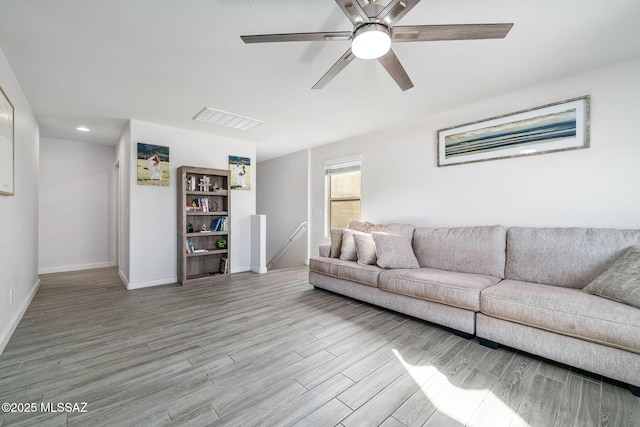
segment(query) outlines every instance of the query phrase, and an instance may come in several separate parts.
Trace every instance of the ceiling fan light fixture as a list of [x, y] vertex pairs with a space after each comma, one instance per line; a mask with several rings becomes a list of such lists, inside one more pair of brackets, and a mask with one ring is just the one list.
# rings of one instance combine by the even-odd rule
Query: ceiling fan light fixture
[[386, 54], [389, 50], [391, 46], [391, 39], [389, 29], [384, 25], [372, 23], [362, 26], [355, 31], [351, 45], [351, 50], [356, 57], [363, 59], [376, 59]]

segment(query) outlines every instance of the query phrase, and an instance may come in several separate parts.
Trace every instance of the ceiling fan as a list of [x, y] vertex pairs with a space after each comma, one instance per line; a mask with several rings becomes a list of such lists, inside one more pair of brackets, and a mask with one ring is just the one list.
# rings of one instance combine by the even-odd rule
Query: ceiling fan
[[356, 57], [364, 59], [377, 59], [387, 71], [403, 91], [412, 88], [413, 84], [391, 47], [391, 42], [405, 42], [504, 38], [512, 27], [513, 23], [486, 24], [422, 25], [398, 26], [394, 25], [409, 12], [421, 0], [392, 0], [386, 5], [380, 0], [334, 0], [353, 24], [353, 31], [250, 35], [240, 36], [245, 43], [256, 43], [302, 41], [337, 41], [351, 40], [351, 46], [345, 53], [313, 87], [313, 89], [321, 89]]

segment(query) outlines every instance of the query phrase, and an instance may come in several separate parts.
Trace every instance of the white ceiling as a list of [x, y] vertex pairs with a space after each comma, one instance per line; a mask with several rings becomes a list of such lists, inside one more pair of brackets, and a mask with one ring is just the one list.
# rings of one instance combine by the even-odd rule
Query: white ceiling
[[[351, 24], [332, 0], [0, 0], [0, 44], [23, 88], [40, 123], [40, 136], [115, 145], [128, 118], [255, 142], [259, 161], [315, 146], [395, 126], [443, 110], [640, 56], [640, 0], [547, 0], [525, 1], [501, 0], [423, 0], [396, 25], [475, 23], [515, 23], [506, 39], [407, 43], [392, 46], [416, 87], [403, 93], [377, 61], [355, 60], [322, 90], [310, 89], [349, 47], [349, 41], [243, 44], [239, 35], [252, 34], [351, 30]], [[251, 131], [227, 129], [191, 120], [205, 105], [266, 122]], [[93, 129], [86, 135], [74, 129], [81, 124]]]

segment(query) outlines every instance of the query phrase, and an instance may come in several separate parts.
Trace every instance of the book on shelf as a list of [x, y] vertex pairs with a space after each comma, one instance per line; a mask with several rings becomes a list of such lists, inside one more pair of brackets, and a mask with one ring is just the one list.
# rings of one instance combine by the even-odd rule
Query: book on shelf
[[191, 239], [186, 239], [187, 253], [194, 253], [194, 247], [192, 243]]
[[219, 217], [213, 220], [211, 226], [211, 231], [222, 232], [228, 231], [228, 217], [224, 216], [223, 217]]
[[220, 267], [219, 272], [222, 274], [227, 274], [229, 269], [228, 260], [228, 258], [223, 256], [220, 260]]
[[196, 180], [195, 176], [187, 176], [186, 181], [186, 191], [195, 191], [196, 189]]
[[195, 253], [199, 253], [208, 252], [208, 249], [196, 249], [192, 252]]
[[191, 205], [186, 205], [186, 210], [190, 212], [210, 212], [209, 198], [203, 197], [201, 198], [194, 198], [192, 201]]
[[200, 204], [202, 208], [202, 212], [209, 212], [209, 203], [208, 198], [205, 197], [200, 199]]

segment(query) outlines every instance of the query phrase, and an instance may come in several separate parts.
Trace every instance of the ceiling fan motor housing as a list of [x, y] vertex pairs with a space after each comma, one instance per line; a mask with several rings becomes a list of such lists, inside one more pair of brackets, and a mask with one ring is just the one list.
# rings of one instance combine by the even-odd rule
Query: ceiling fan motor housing
[[354, 32], [351, 47], [355, 56], [362, 59], [375, 59], [380, 57], [387, 53], [391, 46], [391, 37], [389, 28], [383, 24], [375, 23], [368, 23], [358, 27]]

